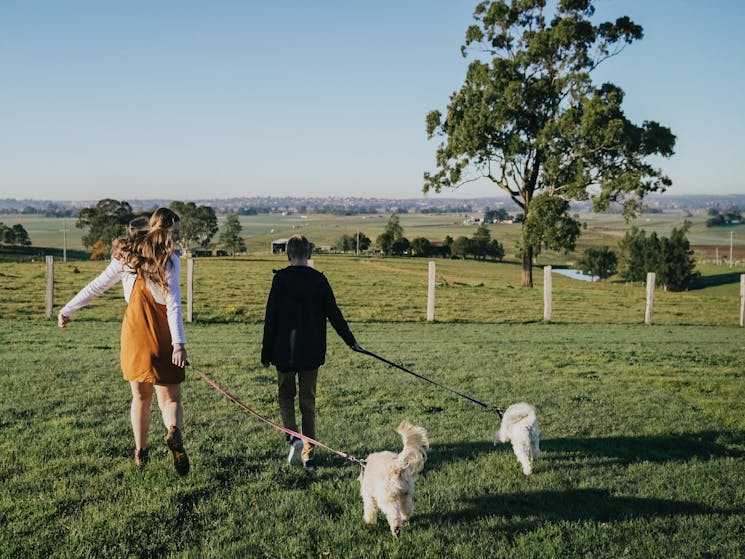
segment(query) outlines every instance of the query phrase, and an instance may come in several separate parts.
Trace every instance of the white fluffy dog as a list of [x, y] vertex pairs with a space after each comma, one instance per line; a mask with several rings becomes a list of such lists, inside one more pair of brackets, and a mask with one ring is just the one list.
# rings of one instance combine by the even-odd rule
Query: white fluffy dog
[[540, 431], [534, 407], [524, 402], [520, 402], [509, 406], [504, 412], [499, 429], [494, 436], [494, 444], [512, 442], [513, 451], [521, 465], [525, 475], [531, 475], [534, 461], [538, 456], [540, 451], [539, 447]]
[[378, 507], [385, 515], [392, 533], [397, 537], [400, 532], [402, 523], [408, 520], [413, 515], [413, 499], [416, 477], [423, 469], [429, 447], [426, 430], [422, 427], [414, 426], [403, 420], [396, 430], [401, 436], [404, 446], [403, 450], [398, 454], [388, 451], [377, 452], [369, 455], [359, 478], [361, 485], [360, 491], [364, 505], [364, 521], [369, 524], [376, 523]]

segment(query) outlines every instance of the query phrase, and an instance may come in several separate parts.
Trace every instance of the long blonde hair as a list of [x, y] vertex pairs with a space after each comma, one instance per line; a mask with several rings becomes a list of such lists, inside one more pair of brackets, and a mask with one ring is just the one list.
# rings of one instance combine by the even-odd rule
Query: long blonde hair
[[170, 257], [175, 250], [174, 235], [174, 226], [180, 222], [180, 217], [174, 212], [167, 208], [158, 208], [150, 218], [147, 230], [129, 230], [127, 235], [114, 241], [112, 249], [112, 256], [120, 260], [137, 272], [141, 272], [144, 277], [166, 290], [165, 269]]

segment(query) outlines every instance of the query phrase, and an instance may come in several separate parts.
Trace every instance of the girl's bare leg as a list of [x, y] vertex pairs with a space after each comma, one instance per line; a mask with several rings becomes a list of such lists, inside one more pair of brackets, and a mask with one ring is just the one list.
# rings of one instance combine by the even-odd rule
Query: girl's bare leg
[[148, 434], [150, 423], [150, 410], [154, 384], [130, 381], [130, 385], [132, 393], [131, 412], [131, 421], [135, 441], [136, 449], [147, 449]]
[[164, 384], [162, 385], [155, 385], [155, 390], [164, 425], [167, 430], [172, 426], [176, 426], [181, 430], [183, 421], [183, 410], [181, 400], [181, 384]]

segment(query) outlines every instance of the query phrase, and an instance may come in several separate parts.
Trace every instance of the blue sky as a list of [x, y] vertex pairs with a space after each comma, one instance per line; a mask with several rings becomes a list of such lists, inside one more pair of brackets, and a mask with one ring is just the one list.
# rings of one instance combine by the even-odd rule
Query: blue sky
[[[476, 1], [457, 0], [299, 1], [75, 1], [0, 0], [0, 197], [71, 200], [160, 198], [183, 199], [264, 195], [421, 197], [422, 172], [433, 169], [437, 141], [425, 138], [425, 116], [432, 109], [444, 109], [451, 93], [461, 85], [468, 62], [459, 53]], [[738, 0], [597, 0], [597, 19], [627, 15], [644, 27], [645, 37], [599, 68], [596, 79], [614, 82], [626, 91], [625, 112], [636, 123], [652, 119], [672, 128], [677, 137], [676, 156], [658, 162], [674, 181], [670, 194], [745, 192], [745, 107], [745, 41], [741, 28], [745, 13], [745, 3]], [[497, 195], [495, 186], [483, 181], [438, 196], [475, 197]]]

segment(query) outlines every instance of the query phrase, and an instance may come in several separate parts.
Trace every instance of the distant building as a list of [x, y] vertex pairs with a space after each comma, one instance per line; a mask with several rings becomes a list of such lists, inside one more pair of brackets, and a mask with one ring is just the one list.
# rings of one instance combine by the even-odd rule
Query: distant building
[[[283, 238], [272, 241], [271, 246], [271, 254], [282, 254], [286, 253], [287, 249], [287, 244], [289, 239]], [[311, 254], [315, 252], [326, 251], [324, 252], [329, 252], [331, 248], [330, 246], [326, 247], [316, 247], [311, 241], [310, 246], [310, 250]]]
[[281, 254], [286, 253], [287, 243], [289, 239], [285, 238], [281, 238], [283, 239], [278, 239], [271, 242], [271, 254]]

